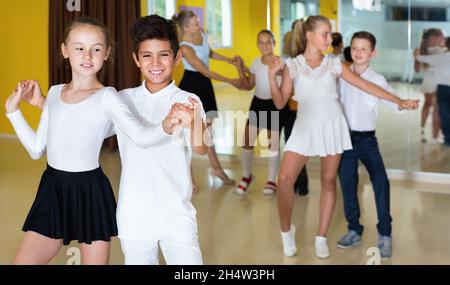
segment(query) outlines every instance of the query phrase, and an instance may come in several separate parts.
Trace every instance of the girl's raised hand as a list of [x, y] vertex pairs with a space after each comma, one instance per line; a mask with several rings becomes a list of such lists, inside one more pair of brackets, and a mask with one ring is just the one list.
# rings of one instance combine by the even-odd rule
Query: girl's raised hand
[[283, 65], [281, 58], [278, 56], [274, 56], [272, 60], [269, 65], [269, 75], [274, 76], [276, 76], [278, 72], [282, 71]]
[[[23, 99], [23, 94], [27, 92], [29, 92], [31, 87], [28, 85], [22, 84], [20, 81], [12, 94], [10, 95], [6, 101], [5, 105], [6, 113], [9, 114], [14, 112], [18, 110], [19, 108], [20, 103]], [[26, 88], [24, 91], [24, 87]]]
[[22, 86], [26, 86], [26, 88], [27, 92], [24, 93], [22, 97], [25, 101], [34, 106], [43, 109], [43, 107], [45, 102], [45, 98], [42, 94], [41, 88], [37, 80], [26, 80], [21, 82]]

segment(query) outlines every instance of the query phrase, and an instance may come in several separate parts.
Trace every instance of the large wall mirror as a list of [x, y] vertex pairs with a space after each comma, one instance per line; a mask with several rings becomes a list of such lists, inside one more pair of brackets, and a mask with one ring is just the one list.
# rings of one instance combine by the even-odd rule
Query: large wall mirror
[[[433, 107], [439, 104], [431, 103], [428, 116], [422, 112], [427, 97], [434, 101], [433, 95], [424, 95], [425, 91], [429, 92], [433, 90], [429, 82], [423, 83], [426, 76], [428, 67], [424, 65], [416, 66], [413, 51], [421, 45], [424, 30], [437, 29], [443, 32], [444, 37], [450, 36], [450, 0], [368, 0], [365, 6], [363, 0], [340, 0], [338, 4], [339, 10], [337, 14], [337, 31], [341, 33], [344, 39], [344, 46], [349, 46], [351, 38], [354, 32], [365, 30], [374, 34], [377, 39], [377, 55], [372, 61], [371, 67], [386, 77], [398, 96], [405, 98], [415, 98], [420, 99], [421, 103], [418, 111], [399, 114], [382, 104], [379, 104], [379, 114], [377, 128], [377, 136], [387, 169], [441, 173], [450, 173], [450, 148], [442, 143], [442, 132], [436, 122], [437, 116], [433, 116]], [[305, 16], [318, 14], [321, 5], [327, 1], [301, 0], [281, 0], [281, 35], [289, 31], [292, 21]], [[433, 45], [437, 45], [437, 41], [429, 40], [427, 50], [433, 50]]]

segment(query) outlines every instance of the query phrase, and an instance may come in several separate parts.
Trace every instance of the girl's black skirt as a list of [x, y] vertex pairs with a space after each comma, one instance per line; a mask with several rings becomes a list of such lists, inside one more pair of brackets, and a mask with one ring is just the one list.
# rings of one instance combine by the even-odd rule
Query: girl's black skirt
[[202, 103], [207, 119], [212, 119], [218, 117], [218, 109], [216, 101], [215, 94], [212, 83], [210, 78], [206, 77], [199, 72], [185, 70], [181, 81], [178, 87], [183, 90], [194, 94], [198, 96]]
[[280, 131], [283, 126], [288, 114], [288, 108], [286, 107], [281, 110], [278, 110], [274, 103], [272, 99], [264, 100], [254, 96], [251, 103], [249, 112], [249, 116], [247, 124], [254, 126], [260, 129], [266, 129], [269, 131]]
[[116, 211], [116, 202], [112, 188], [108, 179], [103, 172], [100, 167], [94, 170], [83, 172], [64, 172], [48, 166], [42, 176], [35, 200], [23, 226], [23, 231], [32, 231], [53, 239], [62, 239], [65, 246], [73, 240], [80, 242], [90, 244], [94, 241], [110, 241], [112, 236], [117, 236]]

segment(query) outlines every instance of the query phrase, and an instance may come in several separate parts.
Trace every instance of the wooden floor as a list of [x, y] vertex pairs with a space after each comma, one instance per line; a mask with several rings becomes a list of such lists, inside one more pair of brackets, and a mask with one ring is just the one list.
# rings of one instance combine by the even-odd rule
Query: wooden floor
[[[362, 177], [360, 185], [361, 221], [366, 227], [362, 244], [355, 248], [344, 250], [336, 248], [335, 244], [346, 229], [341, 196], [339, 188], [337, 205], [329, 234], [330, 259], [320, 260], [315, 257], [313, 245], [318, 223], [320, 183], [316, 166], [310, 168], [310, 196], [296, 198], [293, 220], [298, 229], [296, 238], [299, 252], [296, 257], [288, 258], [283, 256], [279, 230], [278, 216], [275, 197], [264, 197], [261, 192], [268, 171], [263, 160], [256, 160], [254, 171], [256, 178], [248, 196], [242, 197], [233, 193], [234, 187], [223, 187], [219, 181], [208, 174], [208, 162], [202, 158], [193, 161], [195, 177], [201, 191], [193, 196], [193, 203], [197, 210], [200, 243], [205, 263], [212, 264], [366, 264], [370, 257], [366, 251], [377, 244], [376, 213], [372, 189], [367, 177]], [[382, 264], [450, 264], [450, 185], [429, 184], [407, 181], [391, 181], [391, 205], [393, 221], [394, 252], [391, 259], [382, 261]], [[20, 230], [33, 201], [39, 180], [46, 163], [45, 157], [38, 161], [32, 161], [18, 141], [13, 139], [0, 139], [0, 226], [2, 237], [0, 241], [0, 264], [9, 264], [24, 234]], [[408, 148], [403, 138], [396, 138], [390, 127], [401, 129], [401, 123], [413, 125], [414, 112], [402, 118], [398, 117], [389, 126], [380, 126], [379, 137], [386, 164], [411, 169], [415, 167], [441, 169], [449, 167], [447, 150], [435, 147], [435, 157], [431, 145], [420, 146], [425, 150], [417, 155], [413, 150], [417, 147], [414, 142]], [[223, 109], [233, 110], [237, 105], [245, 110], [251, 98], [249, 94], [221, 86], [218, 90], [219, 104]], [[229, 154], [221, 157], [227, 172], [237, 180], [241, 177], [242, 169], [238, 159], [240, 147], [218, 145], [219, 152]], [[118, 154], [106, 151], [101, 154], [101, 163], [117, 194], [120, 172], [120, 159]], [[118, 239], [114, 238], [112, 245], [111, 264], [123, 264], [123, 256]], [[51, 264], [66, 264], [69, 258], [66, 254], [70, 246], [78, 246], [73, 243], [60, 251]], [[216, 138], [223, 142], [229, 133], [236, 135], [236, 130], [225, 126], [216, 130]], [[409, 134], [412, 142], [416, 135], [411, 127]], [[404, 151], [412, 157], [406, 158], [397, 152]]]

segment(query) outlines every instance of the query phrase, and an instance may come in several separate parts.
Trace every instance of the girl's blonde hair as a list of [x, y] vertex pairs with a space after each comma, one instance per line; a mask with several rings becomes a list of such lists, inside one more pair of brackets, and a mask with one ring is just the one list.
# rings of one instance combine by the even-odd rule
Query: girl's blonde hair
[[174, 15], [172, 18], [173, 22], [176, 23], [179, 29], [178, 32], [180, 39], [184, 31], [183, 30], [184, 26], [186, 26], [191, 18], [195, 17], [197, 15], [192, 11], [188, 10], [184, 10], [179, 13]]
[[307, 44], [306, 34], [309, 30], [309, 32], [313, 32], [317, 28], [320, 23], [329, 25], [331, 28], [331, 24], [328, 18], [320, 15], [310, 16], [305, 19], [300, 20], [295, 23], [293, 33], [291, 44], [291, 52], [290, 56], [295, 57], [305, 52]]

